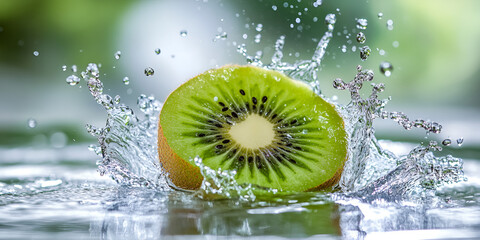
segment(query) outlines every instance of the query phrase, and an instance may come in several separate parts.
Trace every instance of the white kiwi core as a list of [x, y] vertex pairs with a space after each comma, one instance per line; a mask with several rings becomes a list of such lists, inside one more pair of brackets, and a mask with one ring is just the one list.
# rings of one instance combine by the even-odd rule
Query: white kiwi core
[[241, 145], [243, 147], [252, 149], [256, 149], [270, 145], [274, 141], [275, 137], [274, 125], [269, 121], [263, 117], [257, 114], [250, 114], [245, 120], [234, 125], [230, 128], [228, 132], [234, 141]]

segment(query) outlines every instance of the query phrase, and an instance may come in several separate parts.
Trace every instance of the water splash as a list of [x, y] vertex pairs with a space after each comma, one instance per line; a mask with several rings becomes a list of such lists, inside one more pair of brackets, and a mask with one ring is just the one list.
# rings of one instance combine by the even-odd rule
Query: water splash
[[106, 174], [111, 176], [113, 180], [122, 185], [147, 187], [165, 190], [169, 189], [157, 158], [157, 146], [156, 142], [158, 115], [162, 104], [152, 96], [141, 95], [138, 97], [137, 104], [143, 115], [139, 118], [131, 108], [122, 103], [118, 95], [113, 98], [110, 95], [103, 93], [103, 83], [99, 80], [100, 73], [97, 64], [90, 63], [87, 67], [81, 74], [82, 78], [86, 83], [91, 94], [97, 102], [99, 104], [104, 107], [108, 115], [105, 127], [98, 128], [88, 124], [86, 126], [87, 131], [98, 139], [99, 146], [92, 145], [88, 148], [102, 157], [97, 163], [99, 172], [102, 175]]
[[[463, 181], [462, 160], [449, 156], [437, 158], [431, 152], [442, 150], [435, 142], [415, 148], [407, 156], [397, 156], [380, 146], [374, 135], [373, 121], [377, 118], [390, 119], [396, 122], [405, 129], [422, 128], [430, 133], [440, 133], [442, 126], [437, 123], [420, 119], [412, 121], [403, 112], [388, 112], [383, 110], [389, 99], [379, 99], [378, 94], [384, 91], [385, 87], [383, 83], [373, 84], [370, 96], [364, 100], [359, 92], [365, 83], [373, 81], [374, 75], [372, 70], [364, 70], [358, 65], [356, 75], [350, 83], [337, 78], [333, 82], [333, 87], [338, 90], [349, 90], [352, 101], [346, 105], [335, 104], [338, 110], [345, 119], [345, 126], [349, 136], [349, 158], [345, 165], [341, 180], [336, 188], [340, 196], [362, 198], [362, 196], [370, 196], [365, 201], [381, 198], [389, 200], [418, 196], [443, 184]], [[103, 84], [99, 79], [98, 65], [89, 64], [86, 71], [80, 75], [87, 83], [88, 89], [97, 102], [104, 107], [108, 114], [106, 126], [100, 129], [87, 124], [87, 131], [98, 138], [100, 146], [90, 146], [91, 150], [103, 157], [98, 163], [100, 173], [109, 175], [120, 184], [151, 187], [168, 190], [167, 183], [157, 159], [156, 140], [158, 115], [161, 104], [155, 98], [142, 95], [138, 98], [138, 107], [142, 111], [144, 120], [140, 120], [129, 107], [121, 103], [119, 95], [114, 98], [103, 93]], [[275, 50], [269, 64], [264, 64], [261, 60], [263, 53], [258, 50], [254, 56], [248, 55], [245, 43], [238, 45], [237, 50], [249, 64], [281, 72], [295, 79], [303, 81], [310, 85], [315, 93], [320, 95], [321, 91], [317, 74], [333, 34], [336, 18], [335, 14], [327, 14], [325, 18], [327, 29], [309, 60], [300, 60], [293, 63], [282, 62], [285, 36], [280, 36], [275, 43]], [[276, 189], [263, 189], [257, 186], [236, 184], [234, 171], [224, 171], [211, 169], [202, 164], [202, 159], [194, 159], [204, 178], [202, 186], [195, 194], [204, 199], [227, 198], [237, 198], [243, 201], [253, 201], [262, 193], [277, 194]], [[359, 51], [368, 57], [370, 50], [367, 45]], [[144, 70], [147, 76], [153, 75], [153, 69], [149, 68]], [[360, 21], [361, 27], [366, 27], [366, 22]]]

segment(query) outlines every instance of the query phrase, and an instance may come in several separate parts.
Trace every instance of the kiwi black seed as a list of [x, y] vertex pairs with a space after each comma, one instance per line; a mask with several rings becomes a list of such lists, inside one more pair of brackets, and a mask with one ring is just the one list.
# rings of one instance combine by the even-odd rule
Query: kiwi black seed
[[[160, 116], [160, 124], [168, 145], [181, 159], [188, 160], [198, 155], [203, 159], [204, 164], [214, 169], [235, 170], [237, 181], [285, 190], [303, 191], [316, 188], [336, 177], [346, 158], [346, 135], [341, 118], [332, 106], [316, 95], [303, 83], [296, 82], [279, 73], [253, 67], [242, 67], [235, 66], [225, 68], [232, 72], [222, 78], [225, 69], [212, 71], [204, 75], [200, 75], [186, 83], [191, 88], [185, 88], [177, 94], [173, 93], [165, 103]], [[174, 104], [169, 104], [172, 97]], [[228, 79], [227, 83], [220, 79]], [[203, 80], [196, 82], [196, 78]]]

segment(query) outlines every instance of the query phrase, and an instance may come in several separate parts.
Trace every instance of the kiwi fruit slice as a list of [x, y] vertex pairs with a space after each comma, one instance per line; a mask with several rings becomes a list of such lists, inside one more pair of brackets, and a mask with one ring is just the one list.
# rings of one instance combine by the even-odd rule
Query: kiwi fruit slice
[[342, 118], [332, 105], [314, 93], [308, 85], [299, 81], [293, 80], [278, 72], [251, 66], [228, 66], [210, 70], [191, 79], [172, 92], [165, 102], [160, 114], [158, 135], [159, 159], [170, 180], [176, 187], [184, 189], [196, 189], [200, 187], [203, 178], [198, 168], [193, 162], [193, 158], [197, 156], [201, 157], [205, 165], [213, 169], [236, 170], [236, 179], [239, 184], [248, 183], [284, 191], [304, 191], [325, 189], [337, 183], [341, 175], [347, 155], [347, 136]]

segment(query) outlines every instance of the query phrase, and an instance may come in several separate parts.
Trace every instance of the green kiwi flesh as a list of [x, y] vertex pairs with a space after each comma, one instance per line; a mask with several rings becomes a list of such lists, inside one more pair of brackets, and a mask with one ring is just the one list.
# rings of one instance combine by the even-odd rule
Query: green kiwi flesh
[[196, 156], [201, 157], [205, 165], [213, 169], [235, 170], [237, 183], [248, 183], [284, 191], [304, 191], [315, 188], [329, 181], [340, 172], [347, 157], [347, 136], [342, 119], [333, 106], [314, 93], [308, 85], [299, 81], [293, 80], [278, 72], [250, 66], [228, 66], [210, 70], [189, 80], [172, 93], [165, 102], [160, 115], [160, 124], [169, 147], [181, 158], [194, 165], [193, 160]]

